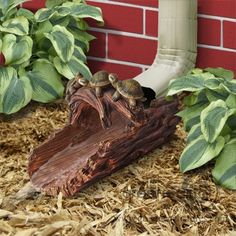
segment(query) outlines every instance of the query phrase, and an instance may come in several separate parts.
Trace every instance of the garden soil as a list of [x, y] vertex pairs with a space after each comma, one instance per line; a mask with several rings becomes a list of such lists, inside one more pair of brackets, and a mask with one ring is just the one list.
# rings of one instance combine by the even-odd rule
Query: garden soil
[[142, 158], [125, 168], [87, 188], [74, 197], [64, 199], [60, 193], [56, 198], [37, 193], [30, 195], [27, 199], [15, 200], [15, 194], [25, 186], [29, 180], [27, 168], [29, 154], [37, 145], [41, 143], [54, 131], [63, 127], [67, 121], [67, 106], [63, 103], [46, 105], [31, 104], [16, 115], [12, 116], [0, 116], [0, 131], [1, 135], [0, 144], [1, 149], [0, 156], [0, 235], [17, 236], [23, 236], [38, 235], [42, 236], [55, 235], [109, 235], [113, 236], [152, 235], [172, 236], [177, 235], [235, 235], [236, 225], [236, 193], [215, 185], [211, 176], [212, 164], [186, 174], [180, 174], [178, 161], [185, 144], [186, 136], [180, 125], [170, 143]]

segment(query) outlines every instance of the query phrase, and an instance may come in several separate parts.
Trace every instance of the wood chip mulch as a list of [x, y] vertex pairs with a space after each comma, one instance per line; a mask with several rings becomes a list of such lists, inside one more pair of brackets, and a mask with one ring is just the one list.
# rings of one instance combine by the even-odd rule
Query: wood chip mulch
[[59, 129], [67, 123], [67, 106], [63, 103], [44, 105], [32, 104], [16, 115], [8, 117], [1, 115], [0, 120], [0, 131], [1, 135], [0, 146], [0, 236], [19, 236], [80, 235], [109, 235], [113, 236], [152, 235], [170, 236], [181, 235], [236, 235], [236, 193], [215, 185], [211, 176], [211, 165], [185, 174], [179, 173], [178, 159], [185, 145], [186, 136], [180, 125], [175, 135], [170, 143], [155, 151], [109, 177], [80, 192], [75, 198], [62, 198], [61, 194], [56, 197], [52, 197], [41, 194], [35, 194], [27, 199], [16, 201], [13, 196], [28, 183], [29, 179], [27, 172], [27, 159], [33, 148], [44, 141], [54, 130]]

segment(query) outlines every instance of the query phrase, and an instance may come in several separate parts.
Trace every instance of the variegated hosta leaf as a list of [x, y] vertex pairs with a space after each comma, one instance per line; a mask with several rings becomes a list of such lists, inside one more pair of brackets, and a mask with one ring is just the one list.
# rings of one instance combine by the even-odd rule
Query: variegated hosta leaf
[[202, 134], [201, 129], [201, 125], [199, 124], [197, 124], [193, 126], [188, 134], [187, 141], [187, 143], [190, 143], [199, 138]]
[[83, 50], [79, 47], [75, 46], [73, 56], [82, 61], [82, 62], [86, 62], [86, 55], [85, 55]]
[[21, 8], [17, 10], [17, 14], [15, 15], [19, 16], [23, 16], [25, 17], [32, 22], [36, 22], [35, 21], [34, 13], [29, 10], [28, 10], [24, 8]]
[[203, 134], [205, 138], [208, 142], [213, 143], [220, 134], [229, 116], [231, 115], [229, 110], [226, 104], [223, 100], [217, 100], [219, 101], [211, 102], [209, 106], [207, 107], [202, 111], [200, 119], [201, 119], [201, 129]]
[[176, 114], [179, 116], [183, 119], [184, 125], [185, 130], [188, 132], [194, 125], [199, 123], [200, 121], [200, 115], [203, 109], [208, 106], [209, 103], [204, 103], [200, 102], [202, 103], [198, 103], [190, 107], [185, 108], [184, 110]]
[[92, 6], [85, 4], [78, 3], [74, 2], [67, 2], [62, 5], [62, 6], [66, 7], [70, 7], [71, 11], [71, 15], [75, 17], [80, 19], [83, 18], [91, 18], [97, 20], [97, 21], [102, 23], [104, 22], [102, 17], [102, 13], [100, 8]]
[[3, 39], [2, 52], [5, 58], [5, 64], [8, 65], [19, 65], [29, 60], [32, 54], [33, 41], [32, 41], [31, 37], [27, 36], [21, 36], [23, 37], [12, 35], [14, 34], [6, 34]]
[[215, 167], [212, 172], [214, 178], [216, 182], [217, 183], [229, 189], [236, 190], [236, 138], [234, 138], [225, 145], [224, 148], [217, 159], [215, 166]]
[[22, 3], [27, 1], [29, 0], [0, 0], [0, 9], [2, 9], [4, 14], [5, 15], [14, 8], [21, 4]]
[[68, 79], [73, 79], [76, 75], [80, 74], [84, 75], [82, 76], [88, 80], [90, 80], [92, 76], [92, 75], [89, 69], [84, 63], [84, 62], [73, 56], [69, 62], [65, 63], [62, 61], [61, 61], [59, 57], [55, 57], [54, 60], [54, 64], [58, 72]]
[[[217, 89], [213, 90], [207, 89], [206, 88], [205, 93], [207, 97], [210, 102], [216, 101], [220, 99], [221, 100], [226, 100], [229, 95], [229, 93], [223, 89], [221, 88]], [[221, 87], [221, 85], [219, 86]]]
[[45, 35], [51, 42], [58, 55], [63, 62], [68, 62], [71, 58], [72, 55], [74, 51], [74, 37], [66, 28], [62, 26], [56, 25], [56, 27], [55, 25], [50, 33], [46, 33]]
[[38, 59], [38, 60], [34, 62], [32, 71], [27, 73], [27, 76], [30, 80], [32, 86], [33, 92], [33, 94], [32, 99], [36, 101], [45, 103], [53, 101], [62, 97], [63, 96], [64, 88], [61, 79], [61, 77], [57, 72], [52, 64], [48, 61], [44, 59]]
[[169, 88], [167, 95], [168, 96], [174, 95], [179, 93], [183, 91], [193, 92], [202, 90], [203, 88], [204, 90], [204, 82], [203, 78], [192, 76], [194, 75], [186, 75], [188, 76], [178, 78], [170, 81]]
[[219, 79], [215, 78], [213, 79], [207, 79], [204, 83], [205, 87], [206, 87], [212, 90], [218, 89], [221, 83], [221, 81]]
[[214, 143], [209, 143], [205, 140], [204, 136], [200, 136], [199, 138], [192, 142], [188, 144], [188, 145], [185, 149], [180, 158], [180, 169], [183, 173], [184, 172], [197, 168], [205, 164], [214, 158], [219, 155], [224, 146], [225, 141], [223, 137], [219, 136]]
[[203, 70], [209, 72], [217, 77], [223, 78], [229, 80], [233, 79], [234, 78], [234, 74], [233, 71], [227, 70], [223, 68], [218, 67], [220, 68], [207, 68]]
[[204, 91], [201, 91], [193, 93], [185, 97], [184, 97], [183, 101], [184, 105], [189, 106], [187, 107], [194, 105], [198, 103], [207, 103], [209, 102], [207, 97], [205, 93], [205, 89]]
[[5, 114], [10, 114], [14, 113], [18, 111], [23, 107], [28, 104], [32, 97], [32, 88], [30, 84], [30, 82], [27, 77], [25, 77], [17, 78], [17, 74], [15, 70], [11, 67], [0, 67], [0, 112], [7, 113]]
[[67, 1], [68, 0], [47, 0], [46, 3], [46, 7], [48, 8], [52, 8], [58, 6]]
[[37, 22], [42, 22], [50, 19], [53, 15], [57, 13], [54, 9], [52, 9], [42, 8], [38, 10], [35, 14], [35, 18]]
[[23, 36], [23, 35], [27, 35], [29, 30], [29, 23], [27, 19], [23, 16], [19, 16], [12, 19], [7, 20], [3, 22], [2, 26], [0, 26], [0, 32], [5, 32]]
[[226, 89], [226, 91], [227, 91], [232, 94], [235, 95], [236, 95], [236, 81], [234, 80], [230, 81], [226, 81], [222, 84], [221, 85], [222, 87]]

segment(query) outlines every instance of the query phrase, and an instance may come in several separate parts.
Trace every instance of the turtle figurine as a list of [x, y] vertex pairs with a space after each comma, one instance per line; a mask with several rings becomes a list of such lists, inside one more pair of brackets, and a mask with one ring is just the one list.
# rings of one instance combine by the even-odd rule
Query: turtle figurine
[[82, 87], [80, 83], [79, 82], [80, 79], [83, 78], [82, 75], [78, 74], [79, 75], [75, 76], [75, 78], [71, 80], [67, 83], [66, 90], [66, 98], [65, 96], [66, 101], [69, 101], [71, 96], [81, 87]]
[[102, 97], [102, 88], [106, 87], [106, 86], [110, 85], [109, 76], [108, 72], [103, 70], [101, 71], [99, 71], [93, 75], [92, 79], [90, 81], [84, 78], [80, 78], [79, 81], [79, 83], [83, 86], [89, 86], [95, 89], [96, 95], [98, 97]]
[[116, 90], [112, 97], [114, 101], [117, 101], [121, 96], [127, 100], [128, 100], [129, 105], [131, 108], [135, 108], [137, 104], [137, 101], [141, 101], [142, 102], [146, 101], [141, 85], [136, 81], [131, 79], [127, 80], [122, 80], [124, 81], [118, 80], [118, 79], [117, 75], [113, 74], [109, 74], [109, 79], [112, 85]]

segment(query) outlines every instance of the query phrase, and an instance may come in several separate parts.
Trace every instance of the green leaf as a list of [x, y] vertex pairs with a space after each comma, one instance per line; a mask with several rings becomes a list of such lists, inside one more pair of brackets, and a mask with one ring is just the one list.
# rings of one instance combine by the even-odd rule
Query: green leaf
[[83, 51], [80, 47], [75, 46], [73, 56], [82, 61], [82, 62], [86, 62], [86, 56]]
[[2, 52], [2, 40], [0, 38], [0, 52]]
[[191, 130], [189, 131], [187, 139], [187, 143], [191, 143], [192, 142], [202, 135], [201, 129], [201, 125], [199, 124], [195, 124], [197, 125], [192, 126]]
[[71, 58], [72, 55], [74, 51], [74, 38], [72, 34], [64, 27], [57, 25], [58, 26], [54, 26], [52, 32], [48, 33], [45, 34], [45, 35], [51, 42], [58, 55], [63, 62], [68, 62]]
[[201, 104], [207, 103], [209, 102], [207, 96], [206, 97], [206, 92], [207, 91], [203, 90], [201, 91], [200, 91], [192, 93], [188, 96], [184, 97], [183, 101], [184, 105], [189, 106], [190, 106], [194, 105], [198, 103], [203, 103]]
[[180, 168], [181, 172], [185, 172], [199, 167], [205, 164], [214, 158], [219, 155], [219, 154], [223, 148], [225, 142], [223, 137], [218, 137], [214, 143], [209, 143], [205, 140], [204, 136], [200, 136], [199, 138], [192, 142], [188, 144], [188, 145], [185, 149], [180, 158]]
[[185, 108], [184, 110], [176, 114], [179, 116], [183, 119], [185, 130], [188, 132], [194, 125], [199, 123], [200, 121], [200, 115], [203, 109], [208, 106], [209, 103], [201, 102], [202, 103], [198, 103], [190, 107]]
[[30, 81], [25, 77], [17, 78], [17, 74], [15, 70], [11, 67], [1, 67], [0, 70], [0, 112], [7, 113], [5, 114], [10, 114], [14, 113], [18, 111], [23, 107], [28, 104], [31, 99], [32, 95], [32, 89], [30, 83]]
[[82, 76], [88, 80], [90, 80], [92, 76], [92, 75], [88, 67], [82, 61], [77, 58], [73, 56], [69, 62], [65, 63], [62, 61], [61, 61], [59, 57], [55, 57], [54, 60], [54, 64], [58, 72], [68, 79], [73, 79], [76, 75], [80, 74], [84, 75]]
[[29, 60], [32, 54], [33, 41], [32, 40], [29, 36], [15, 37], [17, 36], [10, 34], [6, 34], [3, 39], [2, 52], [5, 58], [5, 64], [8, 65], [19, 65]]
[[229, 80], [233, 79], [234, 78], [234, 74], [233, 71], [227, 70], [223, 68], [219, 67], [220, 68], [207, 68], [203, 70], [209, 72], [217, 77], [223, 78]]
[[226, 100], [229, 95], [229, 93], [223, 89], [219, 88], [219, 89], [212, 90], [208, 89], [206, 89], [205, 93], [207, 97], [210, 102], [216, 101], [220, 99], [221, 100]]
[[221, 132], [230, 114], [229, 110], [227, 107], [225, 102], [221, 100], [217, 100], [219, 101], [211, 102], [209, 106], [207, 107], [202, 111], [200, 119], [201, 119], [201, 129], [203, 134], [205, 138], [208, 142], [213, 143], [219, 135]]
[[226, 91], [227, 91], [232, 94], [235, 95], [236, 95], [236, 81], [234, 80], [232, 81], [226, 81], [222, 84], [220, 85], [226, 89]]
[[230, 94], [226, 100], [226, 105], [230, 108], [232, 109], [236, 108], [236, 96], [232, 94]]
[[26, 0], [0, 0], [0, 9], [2, 9], [4, 15], [8, 15], [6, 14], [11, 11], [14, 7], [15, 8], [22, 3], [28, 1]]
[[57, 13], [54, 9], [52, 9], [42, 8], [38, 10], [35, 14], [35, 18], [37, 22], [42, 22], [50, 19], [53, 15]]
[[218, 89], [221, 83], [217, 78], [213, 79], [207, 79], [204, 83], [205, 87], [210, 88], [208, 89], [214, 90]]
[[27, 73], [27, 76], [30, 80], [33, 90], [33, 94], [32, 99], [36, 101], [45, 103], [53, 101], [62, 97], [63, 96], [64, 88], [61, 79], [61, 77], [57, 72], [52, 64], [48, 61], [44, 59], [39, 59], [33, 63], [33, 70]]
[[46, 3], [46, 7], [48, 8], [52, 8], [58, 6], [67, 1], [68, 0], [47, 0]]
[[26, 18], [32, 22], [36, 21], [35, 20], [34, 14], [29, 10], [28, 10], [24, 8], [19, 8], [16, 15], [18, 16], [22, 16]]
[[11, 33], [17, 35], [22, 35], [20, 36], [26, 35], [28, 34], [29, 28], [29, 23], [27, 19], [23, 16], [19, 16], [12, 19], [10, 19], [4, 22], [0, 27], [0, 31], [3, 32]]
[[236, 190], [236, 154], [235, 156], [236, 150], [236, 139], [232, 139], [231, 141], [226, 144], [223, 150], [217, 159], [215, 166], [215, 167], [212, 172], [212, 174], [217, 184], [218, 184], [229, 189]]
[[205, 88], [204, 85], [204, 81], [202, 78], [196, 77], [192, 75], [186, 75], [188, 76], [178, 78], [170, 81], [169, 88], [167, 95], [168, 96], [174, 95], [184, 91], [192, 92], [199, 91]]
[[99, 22], [103, 23], [104, 22], [102, 17], [102, 13], [100, 8], [92, 6], [85, 4], [73, 2], [67, 2], [62, 5], [62, 6], [66, 7], [70, 7], [71, 9], [71, 15], [75, 17], [80, 19], [83, 18], [90, 18], [94, 19]]

